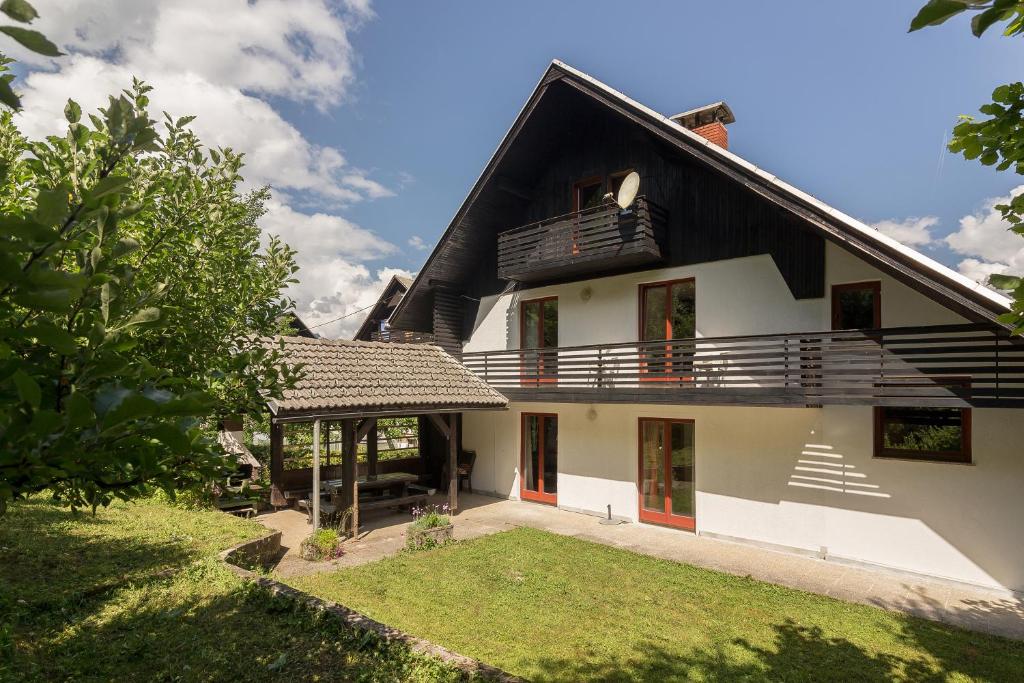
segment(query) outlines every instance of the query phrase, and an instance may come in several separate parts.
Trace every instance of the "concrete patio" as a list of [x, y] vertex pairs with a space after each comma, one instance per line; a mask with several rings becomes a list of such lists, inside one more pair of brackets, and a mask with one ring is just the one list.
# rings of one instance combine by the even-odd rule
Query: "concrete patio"
[[[522, 526], [526, 526], [626, 549], [634, 552], [752, 578], [844, 600], [902, 612], [975, 630], [1024, 640], [1024, 598], [1014, 594], [878, 568], [859, 567], [643, 524], [600, 525], [595, 517], [531, 503], [464, 494], [460, 496], [461, 511], [455, 518], [455, 538], [462, 541]], [[412, 517], [407, 513], [366, 515], [358, 538], [347, 543], [344, 557], [325, 563], [310, 563], [298, 557], [299, 542], [311, 532], [304, 512], [285, 510], [258, 516], [258, 520], [271, 529], [282, 531], [282, 546], [287, 550], [274, 571], [282, 577], [329, 571], [374, 561], [399, 552], [404, 546], [404, 532]], [[447, 502], [439, 496], [436, 503]]]

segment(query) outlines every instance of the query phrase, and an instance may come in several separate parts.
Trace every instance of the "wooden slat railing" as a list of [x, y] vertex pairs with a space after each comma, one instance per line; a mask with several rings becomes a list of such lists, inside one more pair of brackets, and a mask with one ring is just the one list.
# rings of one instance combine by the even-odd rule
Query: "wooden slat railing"
[[858, 404], [864, 405], [1024, 407], [1024, 339], [982, 324], [972, 324], [868, 330], [813, 332], [594, 345], [541, 349], [464, 353], [463, 364], [512, 400], [788, 405]]
[[498, 235], [498, 276], [504, 279], [524, 281], [558, 272], [581, 272], [586, 269], [606, 267], [611, 264], [632, 265], [658, 261], [663, 257], [666, 217], [666, 211], [640, 196], [628, 211], [622, 211], [613, 203], [551, 218], [503, 232]]
[[434, 335], [428, 333], [404, 330], [391, 329], [383, 331], [372, 331], [370, 334], [370, 340], [375, 341], [393, 343], [426, 343], [431, 344], [435, 342]]

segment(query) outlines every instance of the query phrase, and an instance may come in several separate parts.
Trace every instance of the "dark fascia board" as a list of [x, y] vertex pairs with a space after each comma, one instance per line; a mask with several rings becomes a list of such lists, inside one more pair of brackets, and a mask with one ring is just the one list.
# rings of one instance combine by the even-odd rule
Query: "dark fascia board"
[[1006, 328], [997, 318], [1009, 310], [1007, 298], [985, 290], [982, 286], [960, 281], [961, 277], [909, 248], [881, 236], [870, 236], [855, 225], [856, 221], [705, 139], [666, 117], [651, 110], [586, 74], [555, 60], [549, 67], [496, 150], [405, 296], [391, 316], [400, 325], [402, 315], [413, 295], [428, 286], [430, 268], [498, 166], [549, 85], [556, 81], [562, 81], [639, 125], [657, 137], [719, 172], [800, 219], [828, 239], [907, 285], [973, 321], [994, 323]]
[[379, 314], [382, 308], [386, 306], [395, 293], [400, 291], [403, 295], [403, 300], [407, 289], [405, 284], [401, 281], [397, 275], [393, 275], [390, 281], [385, 287], [373, 307], [369, 312], [354, 336], [353, 340], [357, 341], [364, 340], [364, 335], [368, 335], [370, 331], [369, 327], [370, 321], [376, 318]]

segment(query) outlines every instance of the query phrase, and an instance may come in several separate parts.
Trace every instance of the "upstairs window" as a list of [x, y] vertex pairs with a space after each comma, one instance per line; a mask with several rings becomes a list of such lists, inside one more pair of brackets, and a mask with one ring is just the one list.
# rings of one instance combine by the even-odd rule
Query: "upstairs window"
[[880, 281], [867, 282], [832, 285], [832, 330], [861, 329], [877, 329], [881, 327]]
[[600, 206], [604, 195], [604, 180], [600, 177], [594, 177], [579, 182], [574, 185], [573, 208], [574, 211], [580, 211]]
[[875, 457], [907, 459], [942, 462], [971, 463], [971, 409], [924, 407], [876, 407], [875, 412]]

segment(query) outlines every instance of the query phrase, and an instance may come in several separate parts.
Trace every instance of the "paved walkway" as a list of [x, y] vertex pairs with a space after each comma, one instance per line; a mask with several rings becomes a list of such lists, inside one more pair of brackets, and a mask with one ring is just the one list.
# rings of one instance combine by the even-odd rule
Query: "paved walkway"
[[[752, 578], [849, 601], [903, 612], [975, 630], [1024, 640], [1024, 598], [1006, 593], [881, 569], [856, 567], [643, 524], [600, 525], [595, 517], [535, 504], [467, 494], [459, 497], [463, 508], [456, 518], [455, 537], [464, 541], [522, 525], [630, 550], [635, 552]], [[404, 546], [404, 529], [411, 520], [407, 514], [368, 516], [358, 540], [348, 542], [345, 556], [327, 563], [309, 563], [298, 557], [298, 545], [310, 530], [304, 513], [287, 510], [257, 517], [268, 527], [282, 531], [282, 545], [288, 549], [275, 571], [283, 577], [327, 571], [377, 560], [396, 553]]]

